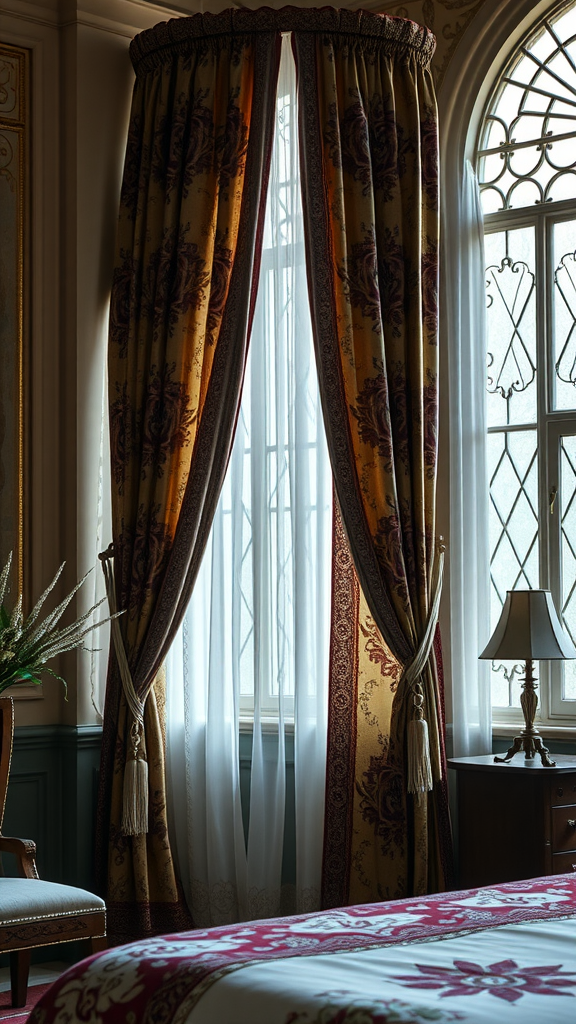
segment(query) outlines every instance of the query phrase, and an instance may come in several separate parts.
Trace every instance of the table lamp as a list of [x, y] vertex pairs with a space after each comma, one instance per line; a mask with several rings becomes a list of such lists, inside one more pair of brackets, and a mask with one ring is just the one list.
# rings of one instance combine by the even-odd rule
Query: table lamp
[[561, 626], [549, 590], [508, 590], [500, 618], [489, 642], [479, 657], [488, 660], [525, 660], [525, 672], [520, 699], [526, 728], [515, 739], [504, 757], [494, 756], [494, 762], [509, 762], [517, 752], [523, 749], [527, 760], [539, 753], [543, 767], [555, 767], [555, 762], [549, 758], [547, 750], [538, 731], [533, 724], [538, 703], [537, 688], [533, 672], [533, 661], [546, 659], [576, 659], [576, 648]]

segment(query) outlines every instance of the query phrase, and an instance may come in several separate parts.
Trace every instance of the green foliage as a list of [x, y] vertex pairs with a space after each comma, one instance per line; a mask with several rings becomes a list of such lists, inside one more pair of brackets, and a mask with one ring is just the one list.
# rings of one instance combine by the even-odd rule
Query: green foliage
[[70, 602], [87, 578], [88, 573], [79, 581], [69, 595], [42, 621], [38, 621], [40, 611], [46, 599], [56, 584], [63, 570], [65, 563], [61, 565], [53, 580], [43, 593], [25, 620], [22, 610], [22, 595], [20, 594], [10, 614], [4, 604], [12, 559], [11, 553], [0, 575], [0, 693], [8, 687], [20, 683], [40, 685], [42, 674], [46, 673], [60, 680], [66, 689], [66, 681], [45, 664], [52, 658], [77, 648], [87, 650], [83, 642], [86, 635], [115, 615], [96, 623], [87, 622], [105, 598], [93, 605], [85, 614], [68, 626], [58, 628], [58, 624]]

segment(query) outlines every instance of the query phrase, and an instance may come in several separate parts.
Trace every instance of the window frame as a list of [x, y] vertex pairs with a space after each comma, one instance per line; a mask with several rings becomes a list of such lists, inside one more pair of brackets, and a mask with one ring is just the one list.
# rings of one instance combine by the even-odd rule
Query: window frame
[[[466, 396], [471, 392], [476, 410], [482, 402], [483, 382], [476, 370], [479, 360], [468, 327], [471, 319], [460, 302], [467, 289], [468, 274], [475, 261], [476, 222], [470, 220], [467, 165], [474, 166], [479, 130], [487, 101], [511, 53], [539, 20], [559, 7], [549, 0], [485, 0], [480, 17], [476, 15], [463, 30], [446, 66], [440, 70], [437, 82], [441, 177], [441, 201], [440, 352], [443, 368], [439, 381], [439, 483], [437, 513], [438, 530], [446, 538], [448, 557], [440, 611], [447, 704], [447, 732], [455, 757], [490, 753], [493, 736], [506, 737], [517, 734], [522, 715], [507, 723], [491, 721], [488, 693], [488, 662], [478, 661], [478, 654], [490, 637], [488, 621], [484, 614], [486, 582], [479, 559], [467, 563], [462, 538], [463, 522], [477, 523], [474, 501], [461, 499], [460, 467], [466, 458], [465, 443], [471, 440], [473, 461], [481, 460], [481, 446], [475, 431], [476, 417], [466, 418]], [[576, 740], [576, 719], [546, 727], [546, 737], [569, 742]], [[482, 551], [485, 542], [482, 534], [473, 550]], [[478, 481], [477, 495], [485, 488], [484, 478]]]
[[[559, 516], [553, 521], [549, 511], [548, 496], [553, 486], [559, 487], [560, 459], [560, 436], [576, 434], [576, 400], [574, 410], [553, 410], [553, 322], [554, 300], [553, 229], [555, 224], [576, 219], [576, 199], [491, 212], [484, 217], [484, 235], [525, 226], [534, 226], [536, 263], [535, 268], [537, 399], [538, 496], [538, 546], [540, 586], [551, 590], [554, 602], [558, 609], [561, 590]], [[562, 700], [560, 692], [562, 663], [541, 661], [538, 669], [539, 703], [536, 719], [543, 725], [574, 725], [576, 721], [576, 701]], [[514, 725], [523, 719], [520, 707], [491, 706], [494, 725]], [[492, 427], [487, 432], [497, 432], [500, 428]], [[523, 424], [518, 426], [533, 427], [534, 424]]]
[[[251, 362], [255, 347], [254, 341], [257, 335], [266, 336], [267, 291], [270, 277], [278, 269], [292, 268], [299, 279], [300, 287], [307, 294], [307, 269], [304, 237], [296, 238], [294, 228], [299, 213], [286, 202], [283, 228], [273, 237], [274, 232], [268, 233], [268, 202], [266, 201], [263, 240], [258, 275], [257, 293], [245, 379], [252, 376]], [[277, 731], [279, 719], [279, 696], [274, 690], [277, 680], [268, 678], [266, 694], [260, 694], [260, 720], [265, 730]], [[288, 109], [288, 130], [298, 123], [298, 99], [294, 94], [295, 103], [285, 102], [288, 94], [280, 95], [280, 81], [277, 86], [274, 147], [276, 147], [276, 132], [281, 137], [286, 128], [285, 117]], [[254, 693], [241, 693], [241, 685], [238, 700], [240, 724], [243, 731], [251, 731], [256, 711]], [[296, 711], [296, 680], [293, 692], [284, 692], [282, 698], [282, 716], [284, 727], [288, 732], [293, 731]], [[275, 456], [278, 462], [283, 455], [290, 459], [290, 445], [280, 443], [275, 436], [273, 441], [267, 440], [264, 452], [266, 463]], [[298, 441], [298, 449], [318, 453], [322, 447], [320, 434], [325, 438], [325, 429], [321, 409], [319, 405], [319, 430], [313, 439]], [[299, 164], [297, 174], [282, 178], [281, 186], [289, 191], [294, 187], [301, 191], [301, 178]], [[317, 379], [317, 370], [313, 342], [312, 324], [310, 320], [310, 365], [313, 376]], [[318, 516], [322, 509], [316, 493], [316, 498], [305, 506], [309, 516]], [[291, 496], [282, 509], [278, 509], [278, 499], [276, 495], [276, 503], [267, 509], [277, 515], [292, 511]], [[249, 436], [244, 448], [244, 458], [252, 452]], [[295, 315], [296, 297], [290, 296], [291, 316]], [[245, 643], [253, 643], [254, 619], [252, 625]], [[253, 558], [253, 542], [251, 538], [248, 557]], [[231, 507], [224, 510], [228, 514], [234, 513]], [[242, 417], [242, 405], [238, 413]], [[250, 522], [253, 510], [250, 506]], [[265, 358], [271, 358], [268, 352]]]

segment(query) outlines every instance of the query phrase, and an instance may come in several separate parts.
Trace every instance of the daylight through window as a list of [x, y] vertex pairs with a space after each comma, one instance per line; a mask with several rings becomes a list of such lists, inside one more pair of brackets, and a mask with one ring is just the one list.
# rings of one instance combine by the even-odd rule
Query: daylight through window
[[[481, 124], [477, 154], [477, 168], [485, 217], [487, 324], [487, 448], [490, 489], [491, 629], [497, 622], [508, 588], [550, 588], [568, 634], [576, 641], [576, 4], [562, 5], [540, 22], [513, 54], [494, 88]], [[552, 719], [576, 715], [576, 661], [541, 664], [542, 715]], [[519, 707], [521, 666], [494, 664], [491, 697], [494, 710]]]

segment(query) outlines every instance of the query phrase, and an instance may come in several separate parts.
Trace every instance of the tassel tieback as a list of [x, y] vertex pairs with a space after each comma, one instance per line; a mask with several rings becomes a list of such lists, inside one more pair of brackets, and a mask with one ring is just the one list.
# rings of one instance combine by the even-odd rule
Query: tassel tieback
[[428, 725], [423, 714], [423, 696], [421, 687], [418, 683], [414, 688], [414, 716], [408, 724], [407, 741], [408, 771], [407, 789], [409, 793], [415, 794], [420, 801], [424, 793], [431, 791], [433, 787]]
[[134, 721], [131, 730], [131, 751], [125, 765], [123, 792], [123, 810], [121, 826], [122, 834], [132, 836], [148, 833], [148, 764], [143, 753], [140, 749], [141, 739], [141, 728], [138, 722]]
[[[148, 766], [144, 752], [140, 748], [144, 732], [144, 711], [145, 701], [136, 692], [132, 678], [117, 617], [113, 618], [111, 625], [112, 640], [119, 668], [124, 694], [132, 720], [130, 732], [130, 743], [125, 763], [121, 831], [126, 837], [148, 833]], [[112, 614], [116, 614], [116, 595], [112, 562], [115, 554], [112, 543], [106, 551], [99, 555], [105, 580], [109, 605]]]
[[[429, 729], [424, 714], [424, 697], [420, 678], [432, 651], [433, 641], [438, 618], [443, 575], [444, 554], [445, 550], [441, 536], [436, 545], [432, 574], [429, 612], [423, 631], [419, 639], [416, 651], [405, 667], [401, 678], [408, 700], [411, 693], [413, 700], [413, 706], [407, 728], [407, 792], [416, 795], [418, 801], [422, 801], [423, 795], [433, 789], [433, 778], [431, 762]], [[437, 762], [439, 762], [439, 754], [436, 748]], [[441, 764], [437, 769], [441, 774]]]

